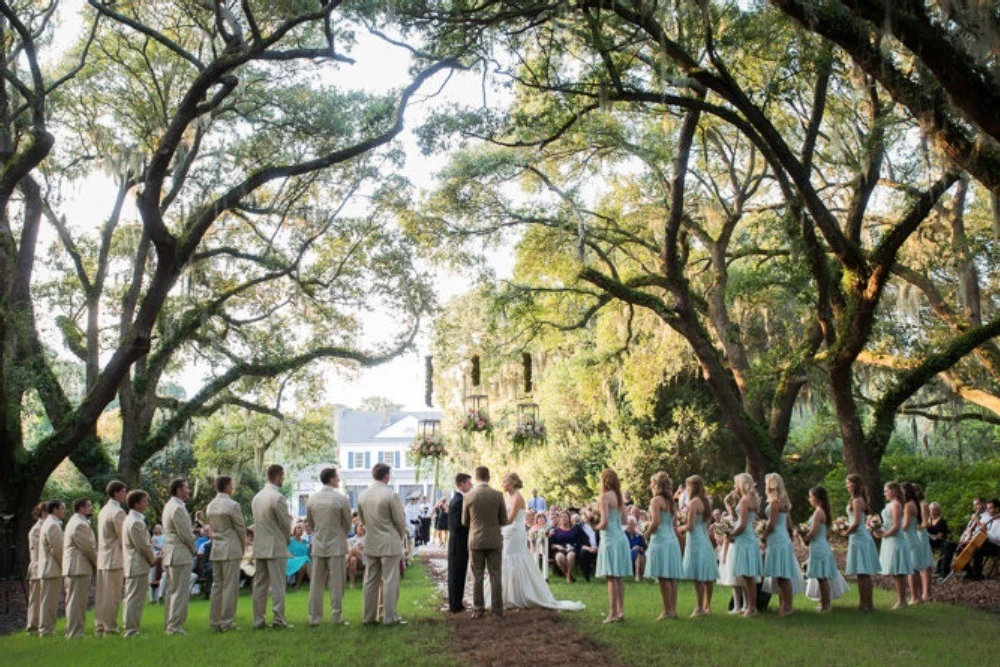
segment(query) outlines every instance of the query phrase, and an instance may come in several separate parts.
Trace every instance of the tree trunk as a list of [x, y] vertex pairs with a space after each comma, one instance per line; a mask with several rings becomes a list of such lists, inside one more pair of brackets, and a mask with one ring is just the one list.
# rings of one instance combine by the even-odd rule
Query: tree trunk
[[833, 398], [842, 437], [845, 464], [849, 473], [860, 475], [868, 489], [870, 498], [875, 510], [881, 507], [881, 496], [878, 492], [882, 484], [879, 467], [880, 457], [870, 448], [865, 436], [853, 394], [853, 371], [850, 364], [834, 364], [829, 373]]

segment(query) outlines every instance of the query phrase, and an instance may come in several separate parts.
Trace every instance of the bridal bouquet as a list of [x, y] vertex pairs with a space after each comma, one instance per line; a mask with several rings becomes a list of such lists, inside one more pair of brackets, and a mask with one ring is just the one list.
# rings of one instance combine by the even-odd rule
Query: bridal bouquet
[[760, 540], [764, 540], [766, 537], [768, 524], [768, 520], [764, 519], [757, 519], [754, 523], [754, 530], [757, 536]]
[[796, 525], [795, 530], [802, 538], [805, 538], [809, 533], [811, 529], [809, 522], [803, 522]]
[[442, 434], [438, 433], [428, 433], [426, 434], [418, 435], [414, 440], [409, 449], [409, 458], [416, 463], [426, 460], [430, 460], [443, 458], [446, 454], [445, 442]]
[[841, 516], [835, 518], [832, 523], [832, 529], [836, 534], [841, 534], [847, 531], [851, 524], [851, 523], [845, 516]]
[[487, 435], [492, 433], [493, 426], [488, 414], [484, 410], [476, 409], [471, 409], [459, 423], [459, 429], [470, 433], [481, 432]]
[[719, 537], [731, 535], [736, 526], [732, 519], [727, 516], [723, 516], [721, 519], [712, 525], [712, 531]]
[[876, 514], [868, 517], [866, 521], [866, 525], [869, 531], [874, 532], [878, 530], [881, 530], [883, 526], [881, 517]]

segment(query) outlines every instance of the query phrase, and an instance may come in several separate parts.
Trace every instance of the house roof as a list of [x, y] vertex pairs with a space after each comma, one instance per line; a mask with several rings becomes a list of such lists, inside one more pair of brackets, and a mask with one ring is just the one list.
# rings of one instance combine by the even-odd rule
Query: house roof
[[374, 442], [399, 443], [412, 441], [416, 433], [416, 425], [419, 420], [428, 419], [442, 419], [443, 415], [440, 411], [400, 411], [387, 415], [383, 412], [373, 411], [344, 410], [339, 413], [337, 428], [337, 443], [365, 443]]

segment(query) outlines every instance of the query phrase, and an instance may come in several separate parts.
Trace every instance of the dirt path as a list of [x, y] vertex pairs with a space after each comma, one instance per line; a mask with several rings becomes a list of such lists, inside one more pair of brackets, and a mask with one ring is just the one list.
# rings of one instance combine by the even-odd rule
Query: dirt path
[[[457, 657], [462, 664], [494, 666], [505, 665], [522, 665], [564, 667], [583, 664], [597, 664], [618, 667], [621, 663], [611, 659], [597, 642], [576, 630], [562, 619], [558, 612], [540, 609], [522, 610], [507, 610], [501, 620], [488, 615], [482, 619], [473, 619], [470, 614], [453, 614], [447, 611], [446, 596], [447, 558], [443, 548], [425, 547], [420, 554], [442, 593], [442, 612], [446, 621], [453, 629], [453, 640], [448, 652]], [[467, 601], [471, 606], [471, 578], [467, 583]]]

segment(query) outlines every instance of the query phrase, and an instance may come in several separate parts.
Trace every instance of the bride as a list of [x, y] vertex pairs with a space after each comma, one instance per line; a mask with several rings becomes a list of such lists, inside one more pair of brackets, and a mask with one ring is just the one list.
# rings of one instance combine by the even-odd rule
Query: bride
[[[503, 527], [502, 576], [503, 604], [505, 608], [517, 608], [540, 607], [557, 610], [570, 611], [582, 610], [586, 607], [581, 602], [563, 601], [556, 600], [539, 570], [535, 561], [529, 553], [527, 545], [528, 541], [525, 520], [526, 503], [520, 491], [523, 485], [517, 473], [509, 473], [502, 479], [502, 485], [506, 495], [506, 505], [508, 516], [508, 525]], [[489, 589], [486, 593], [486, 605], [489, 606]]]

